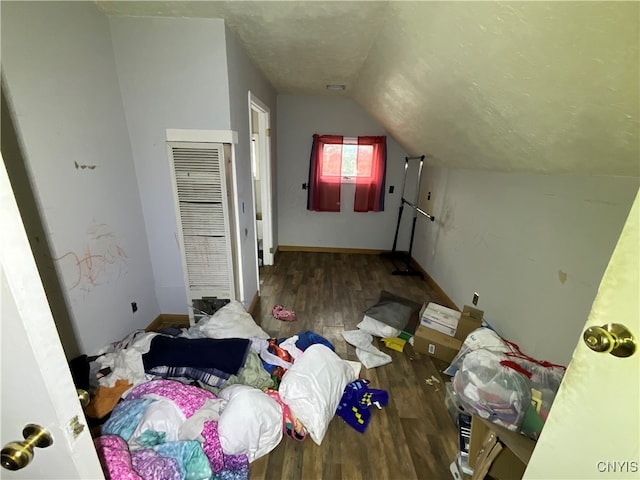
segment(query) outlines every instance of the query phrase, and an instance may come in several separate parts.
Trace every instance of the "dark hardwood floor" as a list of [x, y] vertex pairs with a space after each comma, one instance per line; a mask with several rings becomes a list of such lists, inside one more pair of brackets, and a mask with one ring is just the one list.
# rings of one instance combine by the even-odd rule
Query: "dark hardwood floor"
[[[335, 416], [320, 447], [309, 438], [303, 444], [285, 437], [278, 447], [268, 455], [251, 464], [251, 480], [268, 479], [378, 480], [391, 479], [452, 479], [449, 467], [457, 452], [457, 431], [444, 406], [444, 381], [450, 379], [440, 372], [447, 365], [417, 352], [408, 344], [402, 353], [388, 349], [377, 338], [373, 344], [392, 356], [392, 363], [372, 369], [362, 369], [361, 377], [371, 380], [371, 388], [380, 388], [389, 391], [389, 405], [381, 410], [374, 409], [368, 429], [363, 435]], [[365, 309], [376, 303], [382, 290], [422, 303], [430, 301], [443, 302], [426, 282], [414, 276], [391, 276], [394, 267], [389, 259], [376, 255], [321, 253], [282, 252], [277, 255], [275, 266], [260, 268], [260, 299], [254, 310], [254, 319], [273, 337], [287, 337], [304, 330], [312, 330], [331, 341], [342, 358], [356, 361], [355, 349], [344, 341], [341, 331], [355, 329]], [[276, 303], [297, 311], [298, 321], [282, 322], [272, 317], [271, 310]], [[425, 382], [433, 376], [440, 378], [442, 383], [431, 386]]]

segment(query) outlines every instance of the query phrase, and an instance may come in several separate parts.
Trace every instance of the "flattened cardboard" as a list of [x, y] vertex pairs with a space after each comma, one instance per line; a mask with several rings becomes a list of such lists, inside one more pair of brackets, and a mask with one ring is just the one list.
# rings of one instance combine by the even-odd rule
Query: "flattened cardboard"
[[455, 337], [463, 342], [470, 333], [478, 328], [482, 325], [481, 321], [473, 317], [467, 315], [463, 313], [458, 321], [458, 325], [456, 331]]
[[516, 480], [522, 478], [532, 452], [535, 447], [535, 442], [516, 432], [512, 432], [503, 428], [473, 415], [472, 421], [469, 454], [469, 464], [473, 469], [477, 468], [482, 446], [489, 434], [493, 432], [505, 447], [492, 462], [488, 471], [489, 475], [497, 480]]
[[459, 320], [457, 330], [455, 336], [463, 341], [465, 340], [469, 333], [481, 326], [484, 313], [483, 311], [467, 305], [465, 305]]
[[463, 315], [467, 315], [481, 321], [483, 319], [484, 311], [475, 308], [467, 305], [464, 305], [462, 313]]

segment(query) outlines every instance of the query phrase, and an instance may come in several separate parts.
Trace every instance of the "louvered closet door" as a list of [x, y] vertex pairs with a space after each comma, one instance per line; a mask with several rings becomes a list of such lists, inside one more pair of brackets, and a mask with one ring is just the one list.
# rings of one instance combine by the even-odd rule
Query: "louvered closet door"
[[172, 162], [174, 177], [174, 190], [177, 203], [178, 225], [182, 232], [182, 251], [189, 304], [195, 299], [206, 297], [216, 297], [229, 300], [235, 298], [228, 201], [226, 185], [223, 148], [222, 144], [208, 143], [183, 143], [169, 142], [169, 155]]

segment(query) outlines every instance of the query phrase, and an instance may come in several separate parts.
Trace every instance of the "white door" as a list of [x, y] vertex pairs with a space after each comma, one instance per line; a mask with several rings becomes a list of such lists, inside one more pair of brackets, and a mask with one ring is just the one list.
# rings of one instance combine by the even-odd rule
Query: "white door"
[[43, 479], [88, 480], [104, 478], [83, 414], [53, 319], [18, 210], [3, 160], [0, 170], [0, 265], [1, 415], [0, 442], [3, 448], [10, 442], [23, 440], [22, 432], [25, 425], [32, 423], [46, 428], [53, 437], [53, 444], [47, 448], [35, 448], [33, 460], [25, 467], [14, 471], [4, 468], [6, 458], [4, 449], [0, 479]]
[[[525, 479], [581, 479], [640, 479], [640, 351], [626, 358], [620, 358], [607, 353], [597, 353], [589, 349], [584, 341], [580, 339], [542, 433], [524, 476]], [[585, 328], [613, 323], [624, 324], [640, 341], [640, 218], [639, 193], [636, 198], [626, 223], [602, 280]]]

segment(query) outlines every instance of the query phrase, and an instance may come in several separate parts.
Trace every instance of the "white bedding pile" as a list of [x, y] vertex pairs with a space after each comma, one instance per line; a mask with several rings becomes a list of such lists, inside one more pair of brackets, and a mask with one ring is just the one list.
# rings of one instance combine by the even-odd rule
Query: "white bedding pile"
[[[258, 388], [237, 384], [220, 389], [217, 400], [211, 400], [201, 409], [203, 413], [186, 420], [179, 410], [171, 406], [169, 401], [160, 401], [146, 413], [138, 429], [140, 434], [146, 429], [163, 432], [172, 440], [196, 437], [206, 419], [217, 419], [221, 445], [224, 452], [233, 455], [246, 454], [251, 462], [267, 454], [277, 446], [283, 437], [283, 411], [279, 403]], [[357, 379], [361, 368], [361, 363], [343, 360], [333, 351], [323, 344], [316, 344], [307, 348], [303, 353], [297, 352], [295, 361], [285, 373], [279, 387], [280, 397], [303, 424], [314, 442], [320, 445], [334, 416], [347, 384]], [[271, 336], [258, 326], [239, 301], [231, 301], [210, 317], [205, 317], [196, 325], [184, 330], [181, 336], [192, 338], [244, 338], [252, 340], [254, 349]], [[107, 381], [114, 383], [121, 375], [136, 385], [147, 380], [142, 365], [141, 355], [147, 351], [151, 339], [156, 333], [138, 332], [124, 348], [104, 357], [115, 371]]]
[[[318, 344], [308, 347], [303, 354], [284, 375], [280, 384], [279, 391], [282, 401], [290, 407], [292, 413], [301, 421], [316, 444], [320, 445], [326, 433], [330, 422], [334, 416], [347, 384], [357, 379], [359, 374], [360, 366], [357, 362], [349, 362], [342, 359], [325, 345]], [[354, 368], [353, 363], [357, 363], [357, 372]]]
[[254, 338], [269, 339], [270, 335], [257, 325], [251, 316], [245, 309], [242, 303], [234, 300], [229, 303], [217, 311], [210, 317], [206, 317], [199, 321], [198, 324], [189, 329], [190, 332], [200, 332], [206, 337], [215, 339], [232, 338], [243, 338], [247, 339]]
[[260, 390], [246, 385], [232, 385], [220, 391], [219, 397], [228, 401], [218, 420], [218, 429], [221, 445], [226, 454], [247, 454], [250, 463], [267, 454], [277, 446], [283, 437], [283, 414], [281, 406], [276, 401]]

